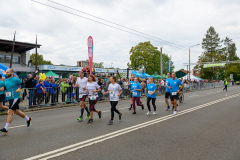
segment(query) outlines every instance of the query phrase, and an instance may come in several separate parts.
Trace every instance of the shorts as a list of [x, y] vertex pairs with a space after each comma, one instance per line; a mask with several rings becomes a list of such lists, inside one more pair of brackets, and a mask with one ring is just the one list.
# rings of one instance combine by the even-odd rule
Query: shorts
[[83, 95], [83, 97], [78, 100], [83, 101], [84, 103], [87, 97], [87, 95]]
[[177, 100], [179, 96], [179, 93], [176, 94], [178, 95], [172, 95], [170, 96], [171, 100], [172, 101]]
[[5, 96], [6, 95], [2, 94], [0, 96], [0, 102], [4, 102], [5, 98]]
[[75, 93], [73, 93], [72, 92], [71, 97], [75, 97]]
[[170, 97], [171, 99], [171, 95], [170, 92], [166, 92], [165, 94], [165, 98], [169, 99], [168, 98]]
[[10, 99], [9, 102], [9, 109], [12, 109], [10, 110], [17, 111], [15, 110], [19, 109], [20, 98], [16, 98], [14, 99]]

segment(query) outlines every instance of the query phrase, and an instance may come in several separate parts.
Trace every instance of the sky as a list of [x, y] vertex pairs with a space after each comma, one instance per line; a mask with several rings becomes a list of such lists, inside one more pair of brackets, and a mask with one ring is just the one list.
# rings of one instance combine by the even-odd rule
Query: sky
[[[125, 70], [130, 57], [129, 52], [131, 48], [141, 42], [149, 41], [157, 48], [163, 47], [163, 52], [171, 56], [175, 66], [175, 71], [184, 68], [188, 68], [182, 64], [188, 62], [189, 55], [188, 48], [193, 45], [201, 44], [203, 38], [210, 26], [213, 26], [221, 39], [228, 37], [232, 39], [236, 44], [237, 48], [240, 48], [240, 0], [206, 0], [147, 0], [121, 0], [115, 1], [111, 0], [58, 0], [57, 2], [77, 10], [73, 10], [56, 4], [56, 0], [51, 1], [45, 0], [34, 0], [65, 11], [60, 11], [53, 8], [42, 5], [31, 0], [0, 0], [0, 39], [12, 40], [15, 29], [16, 31], [16, 41], [35, 43], [36, 35], [38, 36], [38, 43], [42, 45], [38, 52], [44, 56], [44, 59], [49, 60], [56, 65], [63, 64], [71, 66], [77, 66], [77, 61], [88, 59], [87, 37], [92, 36], [94, 45], [93, 54], [93, 62], [103, 62], [105, 67], [117, 67]], [[199, 55], [203, 52], [201, 45], [191, 48], [191, 63], [196, 63]], [[151, 37], [133, 31], [84, 14], [78, 11], [87, 13], [118, 24], [137, 31], [153, 36]], [[107, 26], [108, 25], [122, 29], [121, 30]], [[182, 47], [174, 47], [175, 44]], [[30, 53], [36, 53], [32, 49]], [[134, 35], [138, 34], [142, 36]]]

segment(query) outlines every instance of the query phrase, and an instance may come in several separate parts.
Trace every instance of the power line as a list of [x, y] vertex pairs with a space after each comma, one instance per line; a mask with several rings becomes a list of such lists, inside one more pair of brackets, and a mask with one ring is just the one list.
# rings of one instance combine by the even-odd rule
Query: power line
[[[126, 32], [131, 34], [136, 35], [140, 37], [146, 38], [154, 41], [159, 42], [163, 44], [171, 46], [175, 48], [187, 51], [189, 50], [184, 48], [186, 47], [183, 47], [170, 42], [166, 41], [167, 42], [161, 42], [165, 40], [160, 39], [161, 40], [162, 41], [156, 40], [154, 40], [157, 39], [159, 39], [159, 38], [154, 37], [154, 39], [147, 37], [139, 34], [141, 34], [142, 34], [152, 37], [154, 36], [151, 36], [147, 34], [131, 29], [115, 23], [113, 22], [108, 21], [98, 17], [91, 15], [87, 13], [83, 12], [85, 14], [87, 14], [96, 18], [98, 18], [110, 23], [114, 24], [127, 29], [140, 33], [138, 34], [122, 29], [114, 26], [108, 25], [110, 24], [106, 24], [102, 22], [101, 22], [85, 17], [78, 14], [73, 13], [56, 7], [43, 3], [33, 0], [32, 0], [33, 2], [49, 7], [66, 13], [83, 18], [100, 24], [113, 28]], [[48, 0], [49, 1], [53, 3], [55, 3], [61, 5], [65, 7], [67, 7], [68, 6], [65, 6], [56, 2]], [[201, 53], [203, 52], [193, 51], [192, 49], [192, 52], [196, 52]], [[67, 8], [69, 8], [73, 10], [76, 10], [69, 7]], [[82, 11], [78, 11], [81, 12], [82, 14]], [[172, 44], [169, 44], [170, 43]]]

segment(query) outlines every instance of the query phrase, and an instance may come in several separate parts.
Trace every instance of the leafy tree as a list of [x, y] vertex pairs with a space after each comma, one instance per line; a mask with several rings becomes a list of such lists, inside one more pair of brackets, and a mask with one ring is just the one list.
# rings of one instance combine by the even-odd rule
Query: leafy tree
[[[149, 42], [141, 42], [136, 46], [131, 48], [130, 53], [130, 61], [132, 62], [127, 64], [129, 68], [131, 68], [135, 70], [138, 70], [142, 68], [143, 65], [144, 67], [144, 68], [148, 74], [154, 74], [156, 71], [159, 75], [160, 73], [160, 51]], [[168, 71], [169, 62], [169, 58], [167, 54], [163, 54], [163, 73], [165, 73], [165, 75]], [[172, 63], [171, 67], [171, 71], [175, 70], [174, 69], [173, 62], [170, 63]]]
[[236, 45], [230, 38], [226, 37], [223, 41], [224, 42], [224, 46], [226, 46], [222, 49], [223, 51], [224, 56], [225, 54], [226, 60], [233, 61], [240, 59], [237, 57], [236, 50], [237, 50]]
[[240, 80], [240, 71], [239, 67], [240, 69], [240, 64], [238, 63], [236, 64], [234, 64], [228, 65], [227, 70], [225, 72], [225, 77], [230, 77], [230, 74], [233, 74], [233, 79], [236, 80]]
[[[44, 60], [43, 55], [42, 55], [38, 53], [37, 56], [37, 64], [40, 65], [53, 65], [51, 62], [51, 61]], [[35, 56], [36, 58], [36, 54], [34, 53], [33, 52], [30, 56], [30, 60], [32, 60], [32, 61], [31, 65], [35, 65], [36, 61]]]

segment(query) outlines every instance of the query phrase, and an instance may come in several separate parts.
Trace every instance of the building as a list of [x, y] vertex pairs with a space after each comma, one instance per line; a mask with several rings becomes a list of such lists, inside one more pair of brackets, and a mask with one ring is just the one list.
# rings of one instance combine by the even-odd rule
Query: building
[[80, 67], [84, 67], [82, 68], [89, 66], [89, 61], [80, 60], [82, 61], [77, 61], [77, 66]]
[[[19, 74], [22, 72], [35, 72], [35, 66], [29, 67], [28, 68], [28, 64], [30, 59], [30, 50], [31, 50], [37, 47], [38, 48], [40, 48], [41, 45], [31, 44], [32, 43], [21, 42], [15, 41], [14, 50], [13, 56], [12, 67], [17, 74]], [[8, 67], [10, 67], [11, 53], [12, 51], [13, 41], [0, 39], [0, 63]]]

